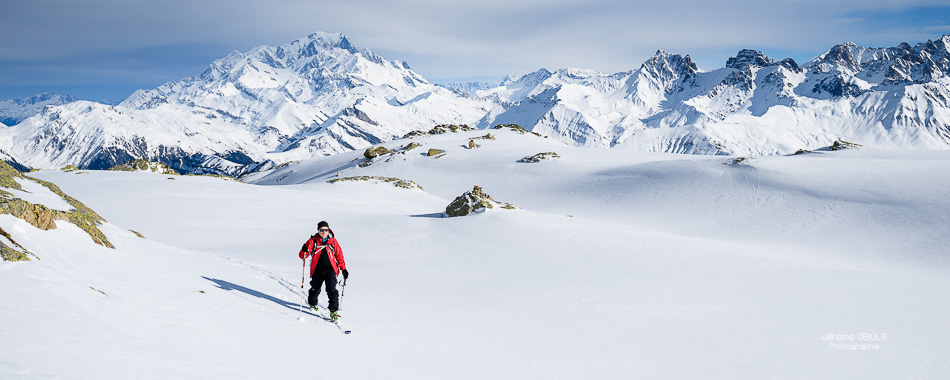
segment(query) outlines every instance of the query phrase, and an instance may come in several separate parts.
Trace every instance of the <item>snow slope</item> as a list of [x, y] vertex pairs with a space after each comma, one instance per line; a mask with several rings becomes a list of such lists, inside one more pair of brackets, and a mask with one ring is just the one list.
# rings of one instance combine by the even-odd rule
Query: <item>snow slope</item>
[[[80, 230], [67, 226], [43, 232], [2, 216], [0, 226], [30, 237], [26, 245], [43, 260], [24, 263], [0, 263], [1, 311], [17, 320], [0, 328], [5, 355], [0, 364], [2, 378], [277, 378], [313, 375], [352, 378], [929, 378], [949, 373], [945, 300], [950, 294], [945, 229], [950, 213], [948, 152], [868, 149], [756, 158], [735, 163], [735, 157], [690, 156], [570, 147], [553, 140], [505, 130], [491, 130], [497, 140], [477, 140], [479, 149], [462, 148], [486, 130], [387, 142], [390, 149], [415, 141], [423, 146], [399, 155], [377, 157], [369, 167], [359, 167], [362, 156], [357, 152], [298, 162], [247, 178], [257, 185], [210, 178], [169, 176], [152, 173], [42, 171], [32, 175], [55, 183], [111, 221], [105, 230], [117, 248], [113, 251], [92, 244]], [[319, 220], [328, 220], [341, 241], [351, 274], [342, 304], [349, 336], [315, 317], [296, 321], [301, 263], [295, 253]], [[439, 217], [448, 202], [476, 184], [495, 199], [521, 207], [458, 218]], [[390, 176], [416, 181], [424, 190], [399, 188], [383, 182], [324, 182], [354, 175]], [[523, 157], [551, 150], [562, 158], [528, 164], [516, 162]], [[430, 147], [447, 151], [439, 158], [422, 155]], [[141, 239], [122, 229], [131, 228], [147, 236]]]

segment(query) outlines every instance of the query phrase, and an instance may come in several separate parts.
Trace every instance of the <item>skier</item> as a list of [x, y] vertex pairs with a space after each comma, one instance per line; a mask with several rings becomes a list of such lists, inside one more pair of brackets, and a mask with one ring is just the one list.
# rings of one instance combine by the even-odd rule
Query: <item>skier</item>
[[317, 302], [320, 291], [321, 284], [325, 284], [326, 291], [329, 301], [328, 307], [331, 318], [335, 323], [341, 317], [338, 313], [339, 301], [339, 294], [336, 288], [337, 278], [341, 269], [344, 279], [349, 278], [341, 248], [327, 222], [321, 220], [318, 224], [318, 232], [305, 242], [298, 255], [302, 259], [312, 256], [310, 268], [311, 272], [311, 277], [308, 302], [312, 310], [317, 311]]

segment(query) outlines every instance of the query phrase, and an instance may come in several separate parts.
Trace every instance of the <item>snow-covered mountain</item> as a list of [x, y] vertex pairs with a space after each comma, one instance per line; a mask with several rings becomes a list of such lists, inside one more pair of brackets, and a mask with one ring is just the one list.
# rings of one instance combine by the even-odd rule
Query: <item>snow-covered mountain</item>
[[[498, 100], [498, 104], [478, 123], [479, 128], [500, 124], [519, 124], [529, 130], [554, 137], [577, 146], [596, 147], [611, 147], [622, 141], [644, 126], [644, 118], [665, 111], [671, 102], [665, 97], [668, 93], [681, 90], [684, 81], [695, 76], [700, 71], [690, 58], [658, 51], [656, 55], [642, 65], [639, 70], [618, 73], [611, 75], [589, 70], [573, 69], [564, 69], [553, 72], [543, 69], [523, 76], [516, 80], [507, 80], [498, 88], [480, 92], [477, 94]], [[680, 151], [671, 146], [652, 150], [696, 153], [692, 151]]]
[[469, 124], [481, 128], [511, 123], [575, 146], [679, 153], [764, 155], [781, 154], [827, 146], [839, 139], [874, 146], [932, 149], [950, 149], [950, 36], [923, 43], [886, 48], [864, 48], [851, 43], [838, 45], [802, 66], [790, 58], [777, 61], [755, 50], [743, 49], [720, 69], [701, 71], [690, 57], [661, 51], [634, 70], [611, 74], [582, 69], [540, 70], [523, 76], [509, 76], [493, 88], [481, 83], [431, 84], [400, 61], [389, 61], [365, 49], [357, 49], [341, 34], [317, 33], [279, 47], [263, 46], [217, 60], [204, 73], [149, 90], [140, 90], [116, 107], [81, 101], [49, 108], [13, 127], [0, 130], [0, 151], [27, 167], [56, 168], [70, 164], [85, 168], [104, 168], [138, 158], [161, 162], [183, 172], [240, 175], [290, 161], [360, 149], [442, 123]]
[[76, 99], [70, 95], [54, 94], [44, 92], [25, 99], [0, 99], [0, 123], [6, 126], [12, 126], [31, 116], [38, 114], [44, 107], [50, 106], [60, 105], [76, 101]]
[[950, 145], [950, 66], [950, 36], [944, 35], [941, 39], [911, 46], [905, 43], [893, 48], [866, 48], [850, 43], [835, 46], [828, 52], [801, 66], [790, 58], [777, 62], [758, 51], [745, 49], [727, 61], [724, 68], [701, 72], [688, 57], [660, 51], [637, 70], [609, 75], [591, 71], [569, 69], [552, 72], [541, 70], [493, 89], [477, 92], [482, 96], [501, 100], [477, 125], [483, 127], [503, 123], [515, 123], [577, 146], [606, 147], [620, 146], [640, 150], [686, 153], [773, 154], [791, 153], [799, 149], [826, 146], [837, 139], [852, 140], [871, 145], [935, 149], [947, 149]]
[[104, 168], [138, 158], [161, 162], [183, 172], [208, 172], [236, 175], [280, 162], [353, 150], [442, 123], [472, 123], [480, 118], [490, 105], [487, 101], [462, 97], [447, 89], [430, 84], [401, 61], [389, 61], [367, 50], [358, 50], [341, 34], [317, 33], [278, 47], [262, 46], [244, 53], [236, 52], [216, 61], [200, 75], [169, 83], [152, 90], [140, 90], [115, 107], [82, 101], [48, 109], [0, 135], [0, 143], [27, 166], [50, 168], [72, 164], [84, 168]]

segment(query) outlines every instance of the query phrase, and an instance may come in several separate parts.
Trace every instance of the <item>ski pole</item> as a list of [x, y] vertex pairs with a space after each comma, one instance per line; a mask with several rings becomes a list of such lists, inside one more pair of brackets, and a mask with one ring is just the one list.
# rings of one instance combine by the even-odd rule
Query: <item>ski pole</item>
[[301, 296], [301, 300], [299, 305], [299, 315], [298, 319], [302, 320], [302, 308], [304, 289], [305, 280], [306, 272], [306, 258], [302, 259], [303, 264], [302, 271]]
[[340, 310], [342, 310], [342, 303], [343, 297], [345, 293], [345, 287], [347, 279], [345, 277], [344, 280], [342, 284], [342, 288], [340, 296], [339, 307]]

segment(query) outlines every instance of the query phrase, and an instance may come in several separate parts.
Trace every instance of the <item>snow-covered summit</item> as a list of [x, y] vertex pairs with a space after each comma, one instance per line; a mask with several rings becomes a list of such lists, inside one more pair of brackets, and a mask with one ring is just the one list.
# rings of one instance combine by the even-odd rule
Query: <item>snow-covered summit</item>
[[699, 72], [699, 68], [691, 59], [689, 55], [684, 56], [677, 54], [673, 54], [658, 50], [655, 55], [641, 65], [640, 71], [648, 74], [658, 80], [665, 82], [672, 82], [678, 79], [688, 77]]
[[216, 97], [234, 97], [234, 89], [258, 100], [269, 90], [285, 90], [283, 96], [298, 102], [311, 101], [323, 94], [365, 85], [372, 86], [415, 87], [429, 83], [425, 79], [413, 72], [405, 62], [389, 61], [366, 49], [357, 49], [343, 34], [316, 33], [277, 47], [261, 46], [244, 53], [235, 51], [223, 58], [215, 61], [200, 75], [175, 82], [171, 82], [150, 91], [141, 90], [122, 103], [123, 107], [150, 108], [164, 101], [172, 101], [180, 103], [204, 99], [209, 95]]
[[[7, 140], [21, 142], [10, 149], [16, 157], [29, 157], [28, 166], [54, 168], [69, 164], [93, 168], [106, 168], [138, 158], [164, 163], [180, 171], [237, 175], [281, 162], [348, 151], [391, 139], [417, 129], [427, 129], [436, 124], [474, 122], [488, 109], [488, 101], [459, 96], [450, 90], [430, 84], [402, 61], [390, 61], [366, 49], [359, 49], [341, 34], [316, 33], [280, 46], [261, 46], [245, 52], [234, 52], [214, 62], [202, 74], [162, 85], [154, 90], [139, 90], [116, 107], [91, 104], [71, 104], [39, 116], [8, 132]], [[59, 144], [60, 138], [75, 143]]]

